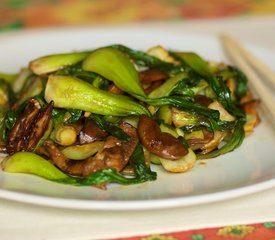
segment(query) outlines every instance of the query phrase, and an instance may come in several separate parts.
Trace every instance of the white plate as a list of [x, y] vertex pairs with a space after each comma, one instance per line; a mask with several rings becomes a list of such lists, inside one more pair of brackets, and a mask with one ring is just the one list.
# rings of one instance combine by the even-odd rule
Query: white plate
[[[251, 136], [245, 139], [244, 144], [233, 152], [209, 161], [205, 164], [197, 164], [191, 171], [181, 174], [171, 174], [164, 171], [159, 167], [153, 167], [158, 173], [158, 179], [153, 182], [130, 186], [122, 186], [112, 185], [105, 191], [91, 187], [77, 187], [53, 183], [34, 176], [19, 174], [9, 174], [0, 172], [0, 197], [8, 199], [36, 204], [59, 207], [81, 209], [124, 210], [165, 208], [207, 203], [240, 196], [255, 192], [275, 186], [275, 134], [274, 127], [262, 110], [262, 122]], [[151, 31], [137, 31], [113, 29], [101, 29], [96, 30], [86, 29], [69, 29], [65, 30], [30, 31], [13, 34], [0, 34], [0, 71], [16, 72], [33, 58], [50, 53], [89, 49], [115, 43], [121, 43], [137, 49], [144, 49], [159, 44], [171, 49], [191, 51], [196, 51], [207, 59], [221, 61], [226, 59], [216, 37], [182, 34], [167, 35], [163, 32]], [[265, 50], [250, 46], [248, 48], [267, 62], [275, 62], [275, 56]]]

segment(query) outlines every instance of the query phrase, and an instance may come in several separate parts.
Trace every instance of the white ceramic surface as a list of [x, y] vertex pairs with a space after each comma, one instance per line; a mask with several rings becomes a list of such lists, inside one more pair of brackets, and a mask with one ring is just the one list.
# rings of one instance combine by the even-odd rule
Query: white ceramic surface
[[[78, 209], [127, 210], [164, 208], [191, 205], [217, 201], [236, 197], [259, 191], [275, 186], [275, 129], [263, 107], [261, 111], [262, 122], [251, 136], [245, 139], [244, 144], [233, 152], [209, 161], [205, 164], [198, 163], [191, 171], [181, 174], [171, 174], [164, 171], [158, 166], [153, 167], [158, 173], [157, 181], [131, 186], [124, 186], [112, 185], [105, 191], [90, 187], [77, 187], [53, 183], [34, 176], [19, 174], [9, 174], [0, 172], [0, 197], [8, 199], [36, 204]], [[16, 72], [34, 58], [50, 53], [89, 49], [115, 43], [121, 43], [137, 49], [144, 50], [151, 46], [159, 44], [171, 49], [186, 51], [196, 51], [208, 60], [227, 61], [224, 55], [217, 37], [197, 35], [190, 35], [182, 33], [170, 35], [157, 31], [139, 31], [108, 29], [68, 29], [64, 30], [31, 31], [14, 34], [0, 35], [0, 71]], [[249, 45], [249, 49], [266, 62], [275, 62], [275, 56], [272, 52]]]

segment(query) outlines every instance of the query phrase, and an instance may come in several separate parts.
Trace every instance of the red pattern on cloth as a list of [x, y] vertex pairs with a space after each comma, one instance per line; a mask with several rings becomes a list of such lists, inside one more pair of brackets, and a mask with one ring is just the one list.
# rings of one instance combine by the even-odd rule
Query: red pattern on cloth
[[173, 232], [175, 233], [155, 234], [151, 235], [130, 237], [125, 238], [113, 239], [116, 240], [235, 240], [233, 239], [240, 240], [275, 240], [275, 223], [269, 222], [268, 223], [247, 225], [229, 226], [214, 228], [196, 230]]

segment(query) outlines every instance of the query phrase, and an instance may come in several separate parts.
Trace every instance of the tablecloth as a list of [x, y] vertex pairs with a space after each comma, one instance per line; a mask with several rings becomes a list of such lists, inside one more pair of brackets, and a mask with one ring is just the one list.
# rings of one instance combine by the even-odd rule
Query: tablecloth
[[[134, 239], [159, 240], [190, 239], [194, 240], [237, 239], [251, 240], [256, 239], [270, 240], [275, 239], [275, 188], [236, 199], [186, 208], [172, 209], [166, 209], [146, 212], [147, 219], [144, 218], [145, 211], [121, 212], [80, 211], [43, 207], [4, 200], [0, 200], [0, 229], [1, 239], [50, 239], [72, 239], [76, 240], [101, 239]], [[181, 31], [200, 33], [216, 34], [220, 32], [226, 32], [242, 40], [271, 49], [275, 52], [275, 1], [271, 0], [206, 0], [202, 1], [196, 0], [172, 0], [168, 1], [162, 0], [109, 0], [82, 0], [78, 1], [68, 0], [28, 1], [10, 0], [0, 2], [0, 30], [4, 32], [29, 28], [112, 25], [124, 27], [137, 27], [166, 29], [171, 33]]]
[[273, 15], [275, 12], [275, 4], [273, 0], [175, 0], [81, 0], [22, 0], [2, 0], [0, 3], [0, 27], [6, 29], [16, 29], [20, 28], [58, 26], [108, 25], [139, 22], [145, 23], [157, 21], [176, 22], [180, 20], [201, 19], [207, 19], [231, 17], [244, 17], [264, 15]]

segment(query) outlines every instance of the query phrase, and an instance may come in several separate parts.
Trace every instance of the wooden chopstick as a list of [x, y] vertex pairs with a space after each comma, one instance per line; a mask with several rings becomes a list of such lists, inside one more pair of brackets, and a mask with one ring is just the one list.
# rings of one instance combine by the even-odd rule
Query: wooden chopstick
[[254, 69], [265, 77], [267, 81], [271, 82], [270, 83], [275, 85], [275, 72], [260, 60], [253, 54], [243, 47], [237, 41], [231, 37], [227, 35], [223, 34], [222, 36], [221, 34], [221, 40], [228, 43], [229, 44], [233, 47], [237, 49], [240, 53]]
[[[246, 50], [235, 40], [231, 37], [224, 34], [220, 36], [220, 38], [222, 43], [225, 50], [228, 55], [233, 61], [236, 66], [248, 76], [249, 86], [255, 94], [259, 97], [261, 101], [265, 106], [273, 118], [275, 119], [275, 104], [273, 100], [274, 98], [269, 89], [268, 89], [254, 69], [250, 66], [252, 66], [262, 73], [265, 69], [269, 68], [262, 63], [256, 66], [254, 65], [260, 62], [257, 58]], [[273, 81], [272, 73], [273, 73], [270, 69], [271, 73], [271, 78], [269, 74], [263, 74], [269, 81]], [[248, 58], [253, 58], [252, 60], [248, 60]], [[258, 69], [261, 68], [261, 70]]]

